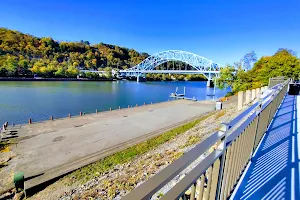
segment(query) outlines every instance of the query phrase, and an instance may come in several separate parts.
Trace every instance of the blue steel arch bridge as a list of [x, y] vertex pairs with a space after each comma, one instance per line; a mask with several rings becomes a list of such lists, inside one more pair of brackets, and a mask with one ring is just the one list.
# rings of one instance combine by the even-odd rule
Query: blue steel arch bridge
[[[119, 71], [119, 74], [124, 77], [136, 77], [139, 82], [141, 78], [145, 78], [145, 74], [149, 73], [170, 74], [201, 74], [205, 76], [208, 80], [208, 86], [214, 77], [218, 77], [221, 69], [224, 65], [219, 64], [208, 59], [193, 53], [179, 50], [169, 50], [167, 51], [163, 51], [152, 55], [147, 58], [137, 65], [131, 68]], [[159, 66], [170, 61], [180, 61], [191, 66], [193, 70], [170, 69], [166, 69], [162, 70], [156, 68]]]

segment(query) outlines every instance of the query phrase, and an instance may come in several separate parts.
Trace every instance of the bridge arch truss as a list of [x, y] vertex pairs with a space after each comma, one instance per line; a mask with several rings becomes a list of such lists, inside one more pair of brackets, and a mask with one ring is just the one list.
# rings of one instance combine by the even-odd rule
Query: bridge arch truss
[[[214, 76], [218, 76], [223, 65], [221, 65], [203, 57], [189, 52], [178, 50], [170, 50], [168, 51], [164, 51], [154, 54], [150, 56], [134, 67], [124, 70], [120, 70], [120, 74], [127, 76], [142, 76], [147, 73], [162, 73], [183, 74], [203, 74], [210, 81]], [[180, 61], [189, 65], [193, 67], [194, 70], [156, 70], [155, 68], [160, 65], [170, 61]]]

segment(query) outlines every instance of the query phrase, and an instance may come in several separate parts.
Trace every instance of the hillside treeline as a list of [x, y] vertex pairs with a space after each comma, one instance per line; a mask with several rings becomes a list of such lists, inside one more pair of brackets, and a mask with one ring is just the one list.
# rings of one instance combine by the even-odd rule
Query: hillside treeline
[[19, 32], [3, 28], [0, 28], [0, 76], [31, 76], [34, 74], [44, 77], [75, 77], [78, 73], [78, 69], [103, 70], [111, 70], [111, 68], [126, 69], [139, 63], [150, 55], [144, 53], [140, 53], [132, 49], [101, 43], [92, 45], [87, 41], [74, 42], [56, 41], [49, 37], [40, 38]]

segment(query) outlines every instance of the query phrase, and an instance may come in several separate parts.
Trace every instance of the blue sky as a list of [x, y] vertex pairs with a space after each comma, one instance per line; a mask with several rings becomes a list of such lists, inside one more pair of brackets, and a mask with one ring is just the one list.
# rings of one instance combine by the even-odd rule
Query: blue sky
[[222, 64], [237, 62], [245, 54], [253, 49], [259, 56], [266, 55], [271, 55], [279, 48], [290, 48], [300, 54], [300, 0], [237, 0], [233, 1], [195, 0], [94, 0], [6, 0], [2, 0], [0, 4], [0, 26], [20, 31], [41, 37], [49, 36], [57, 40], [72, 41], [87, 40], [93, 43], [101, 42], [123, 46], [152, 54], [160, 51], [174, 49], [189, 51], [195, 53]]

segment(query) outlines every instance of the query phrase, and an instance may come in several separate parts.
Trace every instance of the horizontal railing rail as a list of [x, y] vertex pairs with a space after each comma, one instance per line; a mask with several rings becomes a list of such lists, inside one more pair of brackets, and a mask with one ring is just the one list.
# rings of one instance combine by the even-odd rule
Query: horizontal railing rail
[[219, 130], [211, 135], [185, 154], [148, 180], [126, 195], [122, 200], [143, 199], [150, 199], [175, 177], [201, 156], [206, 155], [199, 163], [176, 184], [164, 194], [160, 194], [161, 199], [198, 199], [219, 199], [223, 200], [229, 197], [263, 136], [269, 125], [278, 107], [286, 94], [289, 80], [286, 80], [271, 88], [271, 92], [260, 99], [238, 116], [228, 123], [222, 124]]

